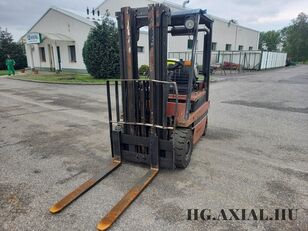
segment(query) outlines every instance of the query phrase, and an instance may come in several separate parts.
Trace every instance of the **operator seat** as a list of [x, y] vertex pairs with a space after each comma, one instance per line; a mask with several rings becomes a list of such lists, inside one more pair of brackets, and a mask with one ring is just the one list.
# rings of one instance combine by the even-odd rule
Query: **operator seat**
[[[182, 63], [182, 65], [177, 65], [170, 63], [173, 61], [168, 60], [168, 74], [169, 80], [173, 81], [177, 83], [178, 91], [178, 93], [184, 95], [188, 93], [188, 89], [189, 73], [191, 66], [186, 66], [182, 60], [176, 62], [178, 63]], [[193, 89], [194, 89], [196, 84], [197, 78], [195, 71], [194, 70], [193, 79]]]

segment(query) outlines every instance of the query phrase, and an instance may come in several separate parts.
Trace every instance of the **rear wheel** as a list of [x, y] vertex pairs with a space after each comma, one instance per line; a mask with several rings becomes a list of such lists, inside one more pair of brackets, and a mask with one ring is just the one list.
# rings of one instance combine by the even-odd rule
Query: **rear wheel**
[[190, 163], [193, 146], [193, 141], [192, 130], [189, 128], [179, 128], [175, 130], [174, 135], [174, 139], [175, 160], [175, 164], [177, 168], [186, 168], [189, 164]]

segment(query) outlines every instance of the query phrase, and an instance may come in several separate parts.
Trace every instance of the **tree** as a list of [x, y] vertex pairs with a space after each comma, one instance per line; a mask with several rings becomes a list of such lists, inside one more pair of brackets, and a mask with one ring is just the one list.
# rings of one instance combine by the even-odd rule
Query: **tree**
[[277, 47], [281, 41], [280, 32], [278, 31], [270, 30], [272, 31], [262, 32], [260, 33], [259, 44], [259, 49], [262, 50], [273, 51], [277, 51]]
[[97, 78], [111, 78], [118, 77], [120, 72], [119, 59], [118, 31], [113, 21], [107, 17], [104, 17], [101, 24], [96, 23], [96, 27], [91, 30], [85, 43], [83, 49], [83, 57], [88, 73]]
[[300, 13], [297, 17], [296, 19], [292, 20], [292, 24], [282, 29], [282, 32], [283, 50], [288, 53], [289, 58], [290, 58], [295, 61], [307, 61], [308, 59], [308, 15], [304, 13]]
[[25, 67], [27, 66], [27, 62], [25, 54], [24, 46], [23, 45], [19, 43], [13, 42], [13, 38], [11, 34], [6, 30], [2, 30], [0, 26], [0, 69], [6, 69], [5, 61], [7, 57], [7, 55], [10, 55], [15, 61], [16, 62], [15, 67], [16, 69], [20, 69]]
[[6, 30], [2, 30], [1, 26], [0, 28], [0, 47], [6, 46], [7, 45], [13, 42], [13, 38], [11, 34], [7, 31], [7, 28]]

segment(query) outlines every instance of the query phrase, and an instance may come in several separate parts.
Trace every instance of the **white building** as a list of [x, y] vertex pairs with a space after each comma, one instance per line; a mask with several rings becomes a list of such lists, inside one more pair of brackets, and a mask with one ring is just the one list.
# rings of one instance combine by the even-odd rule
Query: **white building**
[[27, 43], [25, 44], [26, 50], [26, 54], [29, 67], [38, 69], [49, 70], [57, 70], [80, 71], [85, 72], [86, 68], [82, 56], [82, 49], [91, 28], [95, 26], [93, 22], [85, 18], [65, 10], [55, 7], [51, 7], [26, 34], [22, 39]]
[[[209, 15], [214, 21], [213, 28], [213, 38], [212, 36], [213, 48], [215, 50], [258, 50], [259, 32], [255, 30], [239, 25], [235, 23], [230, 20], [226, 20], [215, 16]], [[125, 6], [129, 6], [133, 8], [138, 7], [143, 7], [149, 4], [162, 3], [166, 5], [173, 11], [177, 11], [187, 9], [182, 6], [168, 1], [160, 0], [133, 0], [135, 1], [127, 0], [119, 0], [115, 1], [111, 0], [106, 0], [96, 8], [103, 14], [107, 11], [112, 15], [115, 15], [115, 12], [119, 11], [121, 7]], [[178, 37], [173, 41], [169, 43], [169, 51], [188, 51], [187, 44], [188, 37], [183, 37]], [[198, 47], [198, 50], [202, 50], [202, 47]], [[199, 46], [203, 45], [201, 42]], [[202, 35], [200, 35], [201, 40]]]
[[[56, 7], [51, 7], [31, 29], [27, 33], [24, 38], [25, 40], [28, 35], [38, 35], [38, 32], [42, 37], [42, 42], [34, 44], [26, 44], [26, 52], [29, 66], [41, 69], [85, 71], [85, 66], [82, 57], [82, 51], [83, 45], [91, 28], [94, 27], [94, 23], [86, 18]], [[258, 50], [259, 35], [258, 31], [239, 25], [230, 20], [223, 19], [209, 15], [214, 19], [212, 45], [212, 50]], [[96, 8], [103, 15], [107, 12], [114, 17], [115, 12], [119, 11], [121, 7], [128, 6], [133, 8], [138, 7], [144, 7], [150, 4], [162, 3], [170, 7], [171, 11], [175, 11], [187, 9], [180, 5], [162, 0], [106, 0]], [[185, 52], [189, 51], [188, 44], [189, 37], [179, 36], [175, 38], [169, 35], [168, 44], [168, 52]], [[141, 31], [138, 43], [138, 57], [139, 65], [148, 64], [148, 36], [147, 31]], [[203, 48], [203, 43], [199, 42], [197, 50], [201, 51]], [[203, 36], [201, 33], [198, 41], [203, 41]]]

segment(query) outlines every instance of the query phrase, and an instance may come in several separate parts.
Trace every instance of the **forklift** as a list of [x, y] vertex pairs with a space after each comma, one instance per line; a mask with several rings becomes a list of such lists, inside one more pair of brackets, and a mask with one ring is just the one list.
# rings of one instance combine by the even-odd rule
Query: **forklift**
[[[106, 81], [109, 123], [112, 158], [111, 163], [100, 173], [88, 180], [51, 207], [49, 211], [57, 214], [121, 165], [123, 161], [139, 163], [150, 167], [149, 171], [137, 182], [97, 225], [97, 230], [107, 230], [147, 186], [158, 173], [160, 168], [170, 169], [181, 168], [186, 168], [190, 163], [193, 147], [206, 132], [208, 122], [210, 66], [212, 31], [213, 21], [206, 15], [206, 11], [200, 9], [171, 12], [169, 8], [162, 4], [152, 4], [147, 7], [137, 8], [124, 7], [116, 14], [118, 25], [120, 53], [120, 66], [121, 78], [112, 86], [113, 90], [111, 95], [111, 85]], [[168, 36], [190, 36], [192, 40], [191, 54], [188, 60], [167, 59], [167, 52]], [[149, 39], [149, 79], [139, 78], [137, 45], [140, 31], [142, 27], [147, 27]], [[203, 53], [202, 70], [203, 78], [198, 78], [195, 68], [198, 33], [203, 33]]]

